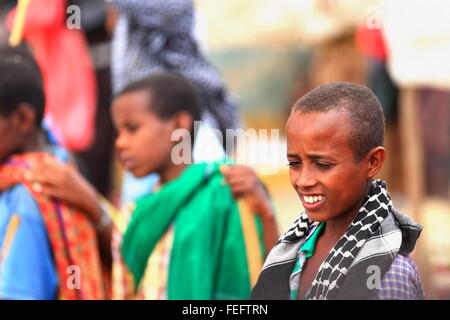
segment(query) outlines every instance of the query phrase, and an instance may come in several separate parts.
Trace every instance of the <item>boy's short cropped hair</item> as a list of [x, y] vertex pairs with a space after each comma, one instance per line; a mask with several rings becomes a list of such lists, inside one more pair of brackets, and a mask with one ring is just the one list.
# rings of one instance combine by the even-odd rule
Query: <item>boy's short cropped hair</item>
[[306, 94], [295, 103], [291, 112], [301, 112], [305, 113], [314, 112], [326, 112], [338, 109], [344, 109], [349, 113], [350, 129], [350, 135], [349, 144], [353, 151], [356, 160], [361, 161], [369, 151], [379, 146], [384, 146], [384, 139], [385, 121], [382, 107], [378, 99], [370, 89], [364, 86], [346, 82], [332, 82], [318, 87]]
[[166, 72], [157, 73], [131, 83], [116, 95], [117, 97], [127, 93], [144, 90], [149, 92], [152, 98], [151, 111], [155, 113], [160, 119], [169, 119], [181, 111], [185, 111], [191, 115], [194, 121], [200, 121], [202, 118], [202, 107], [196, 90], [189, 80], [177, 73], [168, 71]]
[[25, 103], [34, 109], [36, 116], [36, 125], [40, 127], [44, 114], [45, 104], [45, 97], [42, 78], [40, 69], [33, 57], [25, 48], [20, 47], [0, 46], [0, 115], [9, 116], [21, 103]]

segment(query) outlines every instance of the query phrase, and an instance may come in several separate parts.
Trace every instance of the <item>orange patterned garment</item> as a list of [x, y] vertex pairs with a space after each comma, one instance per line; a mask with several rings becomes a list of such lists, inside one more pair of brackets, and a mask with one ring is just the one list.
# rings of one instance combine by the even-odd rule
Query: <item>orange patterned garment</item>
[[[27, 153], [20, 155], [14, 155], [0, 165], [0, 191], [6, 190], [17, 184], [23, 184], [34, 198], [40, 209], [47, 231], [53, 253], [55, 266], [59, 281], [58, 294], [58, 299], [67, 300], [94, 300], [107, 298], [108, 279], [102, 269], [95, 228], [84, 214], [65, 204], [51, 199], [32, 189], [32, 167], [53, 156], [46, 153]], [[79, 276], [78, 280], [73, 276]]]

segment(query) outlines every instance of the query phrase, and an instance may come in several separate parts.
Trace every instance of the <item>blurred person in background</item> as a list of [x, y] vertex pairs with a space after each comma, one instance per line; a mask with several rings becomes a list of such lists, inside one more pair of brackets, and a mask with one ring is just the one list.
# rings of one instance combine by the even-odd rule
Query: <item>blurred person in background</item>
[[76, 23], [67, 18], [67, 0], [42, 0], [38, 1], [30, 1], [26, 7], [26, 2], [18, 2], [18, 6], [8, 14], [7, 25], [12, 32], [21, 29], [16, 27], [23, 22], [23, 29], [20, 35], [32, 49], [35, 58], [41, 69], [46, 97], [46, 103], [44, 117], [44, 123], [50, 130], [57, 143], [72, 152], [85, 151], [91, 144], [95, 135], [96, 92], [95, 75], [85, 36]]
[[[116, 214], [111, 206], [101, 201], [91, 186], [75, 171], [58, 163], [48, 163], [38, 169], [33, 181], [39, 183], [44, 194], [64, 200], [86, 210], [88, 218], [95, 224], [102, 224], [111, 217], [114, 222], [114, 232], [99, 233], [105, 242], [112, 241], [114, 262], [113, 269], [113, 290], [115, 299], [247, 299], [250, 295], [251, 283], [259, 271], [254, 253], [261, 257], [272, 247], [278, 236], [273, 212], [268, 196], [252, 169], [241, 166], [221, 167], [219, 162], [204, 162], [192, 165], [192, 149], [183, 150], [183, 157], [188, 157], [189, 162], [175, 163], [172, 149], [182, 141], [195, 144], [194, 121], [202, 117], [202, 106], [197, 97], [197, 92], [187, 79], [178, 74], [165, 72], [156, 74], [129, 84], [115, 97], [112, 107], [112, 114], [118, 135], [115, 143], [120, 163], [136, 177], [142, 177], [155, 172], [160, 178], [158, 185], [138, 200], [128, 204], [120, 214]], [[241, 205], [246, 205], [251, 212], [250, 221], [244, 221]], [[183, 129], [184, 135], [177, 141], [172, 141], [172, 132]], [[243, 204], [234, 200], [243, 198]]]
[[[218, 128], [224, 138], [226, 129], [236, 129], [239, 124], [239, 119], [237, 103], [227, 90], [221, 76], [214, 66], [208, 62], [201, 50], [194, 34], [195, 18], [194, 5], [192, 0], [164, 0], [148, 1], [126, 0], [111, 0], [110, 3], [117, 13], [117, 17], [112, 40], [112, 77], [113, 93], [117, 93], [131, 82], [161, 71], [174, 71], [181, 74], [191, 81], [198, 92], [203, 107], [202, 124], [199, 129], [198, 140], [194, 153], [195, 161], [212, 160], [220, 160], [225, 158], [225, 146], [208, 128]], [[126, 174], [123, 185], [122, 197], [124, 203], [133, 200], [146, 193], [157, 183], [158, 177], [154, 175], [138, 179]]]
[[86, 150], [74, 153], [82, 168], [82, 172], [89, 181], [97, 190], [103, 196], [109, 198], [113, 195], [113, 155], [114, 131], [110, 113], [110, 107], [112, 98], [111, 77], [111, 38], [112, 28], [110, 25], [111, 18], [110, 9], [104, 0], [69, 0], [68, 5], [78, 6], [80, 11], [80, 26], [86, 38], [95, 74], [97, 93], [95, 122], [93, 143]]
[[0, 137], [1, 143], [0, 156], [0, 299], [105, 299], [107, 294], [105, 285], [108, 281], [104, 276], [95, 229], [85, 215], [63, 202], [50, 199], [41, 194], [32, 183], [33, 167], [50, 160], [69, 162], [69, 155], [64, 149], [50, 143], [41, 125], [44, 114], [45, 99], [43, 83], [38, 65], [30, 54], [23, 48], [1, 47], [0, 52]]

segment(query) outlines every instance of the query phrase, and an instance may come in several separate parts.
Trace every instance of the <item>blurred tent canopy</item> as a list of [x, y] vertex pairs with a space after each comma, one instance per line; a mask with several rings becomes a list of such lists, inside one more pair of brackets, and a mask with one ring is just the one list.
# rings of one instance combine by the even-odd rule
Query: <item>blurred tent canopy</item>
[[394, 80], [401, 86], [427, 86], [445, 89], [450, 88], [450, 25], [448, 21], [450, 14], [450, 1], [432, 0], [423, 1], [413, 0], [379, 0], [381, 18], [383, 23], [383, 30], [387, 45], [389, 57], [389, 70]]
[[292, 43], [313, 44], [323, 42], [336, 36], [364, 21], [369, 13], [368, 8], [377, 1], [371, 0], [249, 0], [244, 1], [238, 0], [217, 1], [203, 0], [195, 0], [199, 14], [205, 17], [208, 30], [206, 41], [210, 49], [219, 49], [225, 47], [236, 47], [252, 45], [271, 45], [275, 46]]

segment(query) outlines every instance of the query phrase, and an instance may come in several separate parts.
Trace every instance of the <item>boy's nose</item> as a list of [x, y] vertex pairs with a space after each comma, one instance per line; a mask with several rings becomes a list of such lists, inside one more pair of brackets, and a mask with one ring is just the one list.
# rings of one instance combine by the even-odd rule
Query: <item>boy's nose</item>
[[127, 145], [127, 140], [123, 135], [119, 135], [116, 137], [115, 144], [115, 148], [119, 151], [125, 149]]
[[314, 175], [311, 171], [305, 168], [300, 171], [296, 180], [295, 181], [295, 185], [296, 183], [297, 190], [307, 190], [317, 185], [317, 180]]

